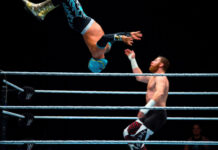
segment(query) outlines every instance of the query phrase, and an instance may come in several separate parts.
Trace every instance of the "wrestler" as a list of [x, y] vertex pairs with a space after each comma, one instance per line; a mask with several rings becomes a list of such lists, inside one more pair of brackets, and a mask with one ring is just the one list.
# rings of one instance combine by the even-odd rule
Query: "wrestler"
[[[143, 109], [139, 110], [138, 115], [137, 114], [138, 119], [125, 128], [123, 134], [125, 140], [146, 140], [152, 135], [156, 132], [166, 123], [167, 115], [166, 110], [156, 110]], [[147, 84], [146, 104], [145, 107], [156, 107], [154, 106], [162, 107], [166, 107], [166, 103], [168, 95], [169, 87], [169, 82], [166, 76], [136, 76], [136, 80]], [[160, 56], [157, 57], [157, 58], [152, 61], [148, 70], [152, 73], [164, 74], [167, 70], [169, 66], [169, 62], [167, 58]], [[139, 68], [135, 58], [135, 52], [132, 50], [126, 49], [125, 52], [131, 63], [131, 68], [132, 66], [133, 73], [142, 74], [142, 72], [140, 68]], [[146, 148], [144, 144], [129, 144], [130, 149], [133, 150], [146, 150]]]
[[27, 0], [23, 0], [27, 9], [28, 10], [35, 16], [40, 20], [44, 20], [47, 14], [54, 9], [59, 6], [63, 6], [66, 15], [68, 20], [69, 26], [73, 29], [81, 34], [92, 56], [92, 57], [89, 61], [88, 67], [92, 72], [97, 73], [101, 72], [106, 66], [108, 62], [105, 58], [105, 53], [109, 52], [111, 48], [113, 43], [117, 41], [121, 41], [130, 46], [132, 46], [134, 40], [141, 40], [142, 34], [140, 31], [132, 32], [124, 32], [112, 34], [105, 34], [101, 26], [93, 19], [85, 14], [79, 1], [77, 0], [46, 0], [43, 2], [36, 4], [31, 2]]

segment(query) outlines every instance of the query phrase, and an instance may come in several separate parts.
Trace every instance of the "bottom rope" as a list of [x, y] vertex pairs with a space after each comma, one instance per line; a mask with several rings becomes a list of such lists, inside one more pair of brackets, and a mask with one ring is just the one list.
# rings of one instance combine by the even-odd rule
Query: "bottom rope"
[[0, 145], [20, 145], [29, 144], [48, 145], [112, 145], [110, 144], [116, 145], [135, 144], [135, 143], [139, 144], [156, 145], [218, 145], [218, 141], [158, 141], [152, 140], [154, 141], [126, 141], [122, 140], [118, 141], [112, 140], [28, 140], [30, 141], [27, 140], [23, 141], [0, 141]]

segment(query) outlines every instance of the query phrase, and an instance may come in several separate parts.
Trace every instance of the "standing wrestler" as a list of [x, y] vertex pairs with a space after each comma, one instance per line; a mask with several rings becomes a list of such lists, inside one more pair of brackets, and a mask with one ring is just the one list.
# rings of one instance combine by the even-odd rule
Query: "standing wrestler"
[[[125, 140], [146, 140], [157, 131], [166, 123], [167, 115], [166, 110], [158, 110], [140, 109], [137, 116], [139, 118], [131, 124], [125, 129], [123, 133]], [[169, 87], [169, 82], [166, 76], [136, 76], [136, 80], [140, 82], [146, 83], [147, 85], [146, 103], [145, 107], [156, 107], [154, 106], [162, 107], [166, 107], [166, 103], [168, 95]], [[169, 66], [169, 62], [167, 58], [160, 56], [159, 56], [151, 62], [149, 69], [150, 72], [153, 73], [164, 74], [167, 70]], [[141, 70], [138, 66], [135, 57], [135, 52], [132, 50], [126, 49], [125, 52], [131, 63], [131, 68], [132, 66], [133, 73], [142, 74]], [[130, 149], [133, 150], [146, 150], [146, 148], [144, 144], [129, 144]]]
[[134, 32], [124, 32], [112, 34], [105, 34], [102, 28], [95, 20], [88, 16], [87, 16], [83, 10], [81, 5], [78, 0], [46, 0], [43, 2], [37, 4], [33, 3], [28, 0], [22, 0], [25, 4], [28, 11], [29, 11], [40, 20], [44, 20], [44, 19], [48, 13], [54, 9], [59, 6], [63, 6], [66, 15], [68, 20], [69, 26], [73, 29], [81, 34], [92, 56], [92, 57], [89, 62], [88, 67], [91, 71], [97, 73], [102, 71], [106, 66], [108, 62], [105, 58], [105, 53], [109, 52], [113, 43], [117, 41], [120, 41], [125, 43], [126, 44], [131, 46], [133, 44], [133, 40], [141, 40], [142, 34], [140, 31]]

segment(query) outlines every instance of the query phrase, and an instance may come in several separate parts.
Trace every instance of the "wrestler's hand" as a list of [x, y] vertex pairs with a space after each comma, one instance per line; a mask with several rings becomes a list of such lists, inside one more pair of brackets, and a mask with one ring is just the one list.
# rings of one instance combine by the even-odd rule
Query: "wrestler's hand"
[[122, 41], [126, 44], [130, 46], [132, 46], [133, 42], [133, 39], [134, 38], [130, 37], [123, 35], [122, 37]]
[[137, 117], [139, 118], [143, 118], [145, 116], [144, 113], [143, 113], [140, 111], [139, 110]]
[[142, 36], [143, 36], [141, 32], [142, 31], [138, 31], [134, 32], [130, 32], [130, 34], [134, 41], [135, 40], [141, 40]]
[[128, 58], [131, 54], [131, 59], [134, 59], [135, 57], [135, 52], [134, 51], [129, 49], [125, 49], [124, 51], [127, 57], [128, 55]]

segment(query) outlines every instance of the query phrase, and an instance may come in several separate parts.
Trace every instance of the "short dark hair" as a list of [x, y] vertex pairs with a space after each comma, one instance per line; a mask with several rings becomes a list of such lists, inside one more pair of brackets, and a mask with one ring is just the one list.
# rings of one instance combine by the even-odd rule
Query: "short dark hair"
[[161, 58], [161, 62], [164, 64], [163, 68], [165, 72], [167, 71], [170, 65], [170, 62], [169, 61], [166, 57], [162, 56], [158, 56]]

